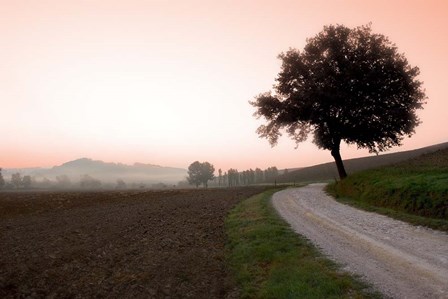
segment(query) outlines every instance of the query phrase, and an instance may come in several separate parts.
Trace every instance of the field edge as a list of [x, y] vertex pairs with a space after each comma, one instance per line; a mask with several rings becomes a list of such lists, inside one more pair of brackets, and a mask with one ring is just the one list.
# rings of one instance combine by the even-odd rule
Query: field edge
[[228, 238], [227, 251], [227, 259], [230, 267], [240, 288], [240, 298], [381, 298], [381, 295], [357, 277], [352, 276], [342, 271], [338, 265], [324, 257], [307, 239], [294, 232], [290, 227], [277, 213], [271, 203], [272, 195], [282, 189], [281, 188], [266, 191], [242, 201], [231, 211], [226, 220], [225, 227]]

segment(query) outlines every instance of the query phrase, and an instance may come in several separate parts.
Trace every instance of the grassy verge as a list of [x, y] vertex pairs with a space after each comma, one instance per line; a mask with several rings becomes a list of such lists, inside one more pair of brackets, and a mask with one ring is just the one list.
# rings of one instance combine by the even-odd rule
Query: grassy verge
[[373, 205], [356, 199], [345, 197], [338, 197], [331, 188], [327, 188], [327, 192], [335, 197], [337, 201], [341, 202], [366, 211], [373, 212], [391, 217], [392, 218], [406, 222], [414, 225], [418, 225], [428, 227], [434, 229], [448, 232], [448, 220], [429, 218], [425, 217], [411, 214], [389, 208], [383, 207], [378, 207]]
[[363, 209], [380, 213], [417, 225], [421, 225], [448, 232], [448, 150], [441, 150], [436, 152], [418, 157], [395, 165], [356, 173], [339, 182], [331, 184], [327, 187], [327, 192], [335, 196], [337, 200]]
[[229, 239], [229, 260], [240, 288], [242, 298], [380, 298], [378, 294], [372, 292], [367, 286], [351, 276], [340, 271], [335, 264], [322, 256], [312, 244], [292, 231], [289, 226], [276, 213], [270, 203], [270, 198], [278, 189], [268, 191], [245, 200], [238, 205], [230, 214], [226, 222], [226, 228]]

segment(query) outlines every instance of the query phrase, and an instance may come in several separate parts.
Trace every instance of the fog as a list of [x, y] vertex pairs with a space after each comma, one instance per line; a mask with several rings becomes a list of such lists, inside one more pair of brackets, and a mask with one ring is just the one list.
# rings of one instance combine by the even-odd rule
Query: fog
[[82, 158], [49, 168], [33, 168], [11, 169], [3, 169], [2, 172], [5, 182], [5, 189], [10, 189], [14, 190], [31, 188], [36, 189], [107, 189], [167, 188], [175, 186], [179, 182], [185, 179], [187, 172], [185, 169], [160, 166], [156, 165], [137, 163], [130, 165], [118, 163], [110, 163], [86, 158]]

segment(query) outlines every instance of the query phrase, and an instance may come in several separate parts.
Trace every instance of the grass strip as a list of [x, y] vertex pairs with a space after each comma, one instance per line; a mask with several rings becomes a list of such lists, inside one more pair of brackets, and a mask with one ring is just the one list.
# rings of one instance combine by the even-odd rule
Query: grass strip
[[435, 229], [448, 232], [448, 148], [419, 156], [409, 160], [389, 166], [385, 166], [355, 173], [342, 180], [328, 185], [326, 191], [332, 195], [339, 201], [365, 210], [383, 214], [402, 221]]
[[362, 200], [358, 197], [354, 197], [341, 194], [334, 188], [333, 184], [327, 185], [326, 191], [331, 195], [339, 202], [352, 206], [359, 209], [380, 214], [405, 222], [409, 223], [413, 225], [424, 226], [429, 228], [438, 230], [448, 232], [448, 220], [425, 217], [411, 214], [392, 208], [384, 207], [380, 207], [368, 202]]
[[228, 247], [228, 258], [240, 288], [240, 294], [242, 298], [274, 298], [278, 299], [287, 298], [380, 298], [381, 296], [359, 280], [340, 270], [337, 265], [324, 257], [318, 251], [309, 241], [294, 232], [285, 221], [280, 218], [270, 203], [270, 197], [280, 189], [266, 191], [243, 201], [233, 209], [226, 220], [226, 229], [229, 240]]

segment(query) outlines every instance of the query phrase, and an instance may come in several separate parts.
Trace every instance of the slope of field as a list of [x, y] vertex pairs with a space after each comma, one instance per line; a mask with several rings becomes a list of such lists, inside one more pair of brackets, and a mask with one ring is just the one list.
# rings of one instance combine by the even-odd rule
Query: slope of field
[[[388, 154], [383, 154], [375, 156], [344, 160], [344, 165], [349, 175], [364, 170], [371, 169], [377, 167], [389, 165], [400, 162], [428, 153], [435, 152], [435, 151], [448, 148], [448, 143], [443, 143], [414, 150]], [[283, 183], [320, 181], [331, 180], [338, 178], [337, 170], [334, 162], [328, 162], [330, 163], [321, 164], [296, 170], [280, 176], [279, 175], [278, 182]]]
[[158, 298], [238, 298], [238, 291], [225, 262], [225, 239], [224, 220], [229, 210], [242, 199], [263, 191], [262, 187], [236, 189], [155, 191], [145, 192], [130, 191], [126, 192], [46, 192], [0, 193], [0, 298], [7, 298]]
[[345, 197], [379, 207], [385, 207], [415, 215], [448, 220], [448, 149], [444, 149], [432, 153], [426, 154], [410, 160], [390, 166], [370, 170], [354, 174], [343, 180], [329, 186], [329, 191], [339, 197]]

